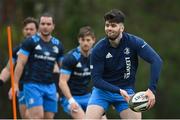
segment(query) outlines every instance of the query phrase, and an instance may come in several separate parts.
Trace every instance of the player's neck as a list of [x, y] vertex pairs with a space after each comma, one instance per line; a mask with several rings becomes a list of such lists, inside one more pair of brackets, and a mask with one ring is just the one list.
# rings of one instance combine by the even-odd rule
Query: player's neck
[[83, 51], [80, 47], [80, 51], [84, 57], [88, 57], [90, 53], [90, 49], [89, 51]]
[[45, 35], [40, 34], [41, 37], [44, 42], [49, 42], [51, 40], [52, 36], [50, 35], [45, 36]]
[[112, 47], [116, 48], [116, 46], [117, 48], [120, 43], [120, 41], [122, 37], [122, 33], [114, 40], [110, 40], [109, 38], [109, 41]]

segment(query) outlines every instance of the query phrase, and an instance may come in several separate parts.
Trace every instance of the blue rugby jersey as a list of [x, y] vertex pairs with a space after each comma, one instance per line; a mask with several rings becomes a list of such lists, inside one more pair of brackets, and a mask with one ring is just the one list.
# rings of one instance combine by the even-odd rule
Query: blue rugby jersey
[[72, 95], [83, 95], [89, 93], [89, 91], [88, 86], [91, 78], [90, 75], [91, 75], [90, 70], [90, 57], [85, 57], [81, 54], [80, 49], [79, 47], [72, 50], [65, 56], [63, 60], [62, 65], [60, 72], [63, 74], [69, 74], [70, 76], [70, 78], [68, 82], [69, 87]]
[[117, 93], [120, 93], [119, 89], [122, 88], [133, 88], [134, 90], [135, 82], [135, 77], [138, 65], [138, 56], [139, 56], [150, 64], [151, 66], [150, 80], [149, 89], [150, 89], [154, 92], [156, 91], [157, 83], [160, 73], [162, 62], [162, 61], [159, 55], [142, 39], [136, 36], [127, 33], [123, 33], [120, 43], [117, 48], [112, 47], [109, 42], [108, 38], [104, 38], [97, 43], [93, 50], [91, 57], [91, 73], [93, 82], [95, 87], [105, 90]]
[[37, 82], [47, 84], [55, 82], [52, 79], [54, 65], [56, 61], [58, 62], [62, 59], [63, 55], [63, 47], [60, 41], [57, 39], [53, 37], [52, 37], [50, 41], [48, 42], [43, 41], [39, 35], [37, 34], [33, 36], [24, 41], [20, 50], [19, 51], [20, 53], [25, 55], [28, 56], [28, 60], [26, 64], [26, 71], [24, 75], [24, 79], [23, 82]]

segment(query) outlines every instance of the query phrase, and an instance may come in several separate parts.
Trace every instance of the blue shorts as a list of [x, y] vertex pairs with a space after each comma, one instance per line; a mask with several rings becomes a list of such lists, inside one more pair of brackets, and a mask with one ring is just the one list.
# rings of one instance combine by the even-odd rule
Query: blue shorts
[[[89, 101], [88, 105], [97, 105], [101, 106], [106, 112], [108, 109], [110, 104], [111, 104], [115, 107], [116, 111], [120, 113], [122, 111], [126, 109], [128, 109], [128, 104], [125, 100], [121, 95], [117, 93], [113, 93], [108, 91], [102, 90], [99, 89], [94, 87], [92, 93], [92, 94]], [[133, 95], [134, 93], [133, 89], [123, 89], [126, 90], [129, 95]]]
[[19, 105], [22, 104], [26, 104], [25, 99], [24, 92], [23, 91], [19, 91], [18, 96], [18, 101]]
[[24, 91], [25, 99], [27, 108], [29, 109], [33, 107], [39, 106], [43, 106], [44, 111], [49, 112], [57, 112], [57, 99], [58, 101], [56, 93], [56, 87], [54, 83], [52, 84], [48, 84], [32, 83], [25, 83], [23, 87]]
[[[88, 104], [89, 99], [91, 95], [89, 92], [88, 94], [87, 94], [80, 96], [73, 96], [73, 97], [79, 105], [85, 112]], [[70, 114], [70, 108], [69, 110], [70, 106], [67, 99], [65, 98], [67, 97], [62, 97], [60, 101], [63, 108], [66, 113]]]

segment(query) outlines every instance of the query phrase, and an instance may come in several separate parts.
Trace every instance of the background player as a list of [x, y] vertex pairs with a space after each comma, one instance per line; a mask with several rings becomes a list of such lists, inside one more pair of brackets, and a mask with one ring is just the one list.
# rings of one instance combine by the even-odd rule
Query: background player
[[[27, 38], [35, 34], [38, 30], [38, 24], [37, 20], [31, 17], [27, 17], [23, 22], [23, 28], [22, 30], [24, 38]], [[18, 97], [19, 105], [19, 109], [21, 117], [22, 118], [27, 118], [26, 113], [26, 108], [24, 96], [23, 92], [22, 88], [23, 89], [21, 82], [22, 77], [21, 76], [19, 87], [20, 85], [20, 89]], [[10, 72], [9, 61], [6, 66], [5, 66], [1, 72], [0, 77], [0, 85], [3, 85], [5, 81], [6, 82], [10, 77]], [[20, 44], [14, 48], [13, 51], [13, 64], [15, 65], [17, 60], [18, 52], [22, 45], [23, 44]], [[9, 95], [11, 100], [12, 93], [10, 88]]]
[[57, 112], [57, 101], [56, 88], [53, 80], [52, 79], [53, 73], [53, 69], [56, 61], [59, 65], [62, 58], [63, 53], [63, 49], [62, 45], [59, 40], [54, 37], [50, 36], [55, 27], [53, 18], [51, 15], [47, 14], [43, 14], [40, 18], [39, 26], [39, 30], [40, 34], [39, 35], [37, 34], [29, 38], [23, 43], [22, 47], [19, 52], [17, 64], [15, 70], [15, 90], [18, 92], [19, 87], [18, 86], [19, 80], [22, 74], [25, 64], [26, 66], [28, 73], [25, 73], [23, 81], [24, 86], [23, 86], [26, 103], [26, 105], [28, 109], [28, 118], [40, 119], [47, 118], [51, 119], [54, 117], [54, 113]]
[[79, 46], [76, 48], [68, 52], [68, 53], [64, 58], [62, 64], [62, 66], [60, 72], [60, 78], [59, 85], [64, 95], [61, 100], [62, 106], [65, 112], [66, 112], [72, 116], [72, 118], [79, 119], [83, 119], [85, 115], [86, 108], [91, 94], [90, 91], [91, 91], [90, 86], [90, 81], [91, 79], [90, 74], [91, 76], [90, 69], [90, 59], [91, 47], [92, 49], [94, 42], [95, 44], [95, 36], [93, 31], [90, 26], [85, 26], [81, 28], [80, 28], [79, 32], [78, 37]]

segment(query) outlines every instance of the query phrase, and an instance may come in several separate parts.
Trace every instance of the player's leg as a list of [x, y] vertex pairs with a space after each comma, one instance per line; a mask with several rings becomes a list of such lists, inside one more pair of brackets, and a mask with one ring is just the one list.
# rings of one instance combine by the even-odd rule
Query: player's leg
[[73, 96], [73, 97], [79, 105], [80, 106], [80, 110], [76, 113], [72, 111], [71, 114], [71, 115], [73, 118], [77, 118], [81, 119], [85, 118], [85, 112], [87, 108], [88, 102], [91, 95], [91, 93], [89, 93], [84, 95], [78, 96]]
[[108, 108], [109, 107], [109, 103], [108, 99], [111, 97], [104, 91], [96, 88], [94, 88], [92, 92], [92, 94], [89, 100], [88, 105], [86, 112], [85, 118], [88, 119], [101, 119], [105, 112]]
[[24, 93], [26, 104], [26, 106], [28, 110], [28, 118], [33, 119], [43, 119], [44, 117], [44, 110], [42, 104], [43, 106], [43, 99], [42, 94], [43, 96], [42, 87], [37, 84], [31, 83], [25, 83], [23, 89], [24, 89]]
[[133, 111], [129, 108], [120, 112], [120, 118], [125, 119], [141, 119], [141, 112], [135, 112]]
[[[114, 99], [116, 99], [116, 102], [113, 103], [113, 105], [118, 112], [120, 116], [120, 118], [125, 119], [141, 119], [141, 113], [138, 113], [133, 111], [129, 108], [128, 104], [122, 96], [118, 94], [114, 93]], [[127, 92], [131, 97], [134, 93], [135, 92], [131, 89], [126, 89]]]
[[43, 106], [38, 106], [34, 107], [28, 108], [28, 118], [31, 119], [44, 119], [44, 111]]
[[19, 110], [21, 118], [25, 119], [28, 118], [28, 111], [27, 110], [25, 98], [23, 89], [23, 85], [21, 82], [19, 85], [19, 90], [20, 90], [18, 94], [18, 100], [19, 106]]
[[55, 114], [56, 113], [50, 112], [44, 112], [44, 118], [47, 119], [53, 119]]
[[88, 119], [101, 119], [103, 114], [104, 114], [105, 111], [104, 111], [103, 107], [102, 107], [98, 105], [88, 105], [86, 112], [85, 118]]
[[76, 111], [72, 111], [71, 109], [70, 113], [72, 117], [72, 118], [77, 119], [84, 119], [85, 117], [85, 113], [81, 107], [78, 107], [80, 108]]
[[54, 114], [57, 112], [58, 98], [55, 84], [53, 83], [54, 84], [43, 85], [44, 89], [43, 103], [44, 113], [44, 118], [47, 119], [52, 119], [54, 118]]
[[24, 119], [28, 118], [28, 112], [26, 106], [26, 104], [19, 104], [19, 110], [21, 118]]

